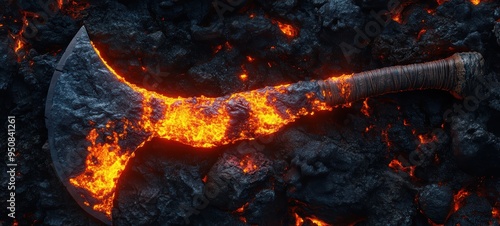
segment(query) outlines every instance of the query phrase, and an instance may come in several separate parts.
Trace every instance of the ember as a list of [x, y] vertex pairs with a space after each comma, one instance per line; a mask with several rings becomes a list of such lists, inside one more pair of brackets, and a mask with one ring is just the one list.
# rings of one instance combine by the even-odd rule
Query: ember
[[[331, 226], [331, 224], [329, 224], [317, 218], [313, 217], [303, 217], [305, 218], [300, 217], [297, 213], [294, 213], [295, 219], [295, 225], [297, 226], [312, 225], [310, 224], [317, 226]], [[309, 223], [306, 223], [307, 222]]]
[[455, 194], [453, 199], [454, 207], [453, 209], [455, 213], [457, 211], [465, 204], [463, 203], [466, 197], [470, 195], [470, 194], [467, 190], [463, 189], [461, 189]]
[[281, 32], [287, 36], [292, 38], [298, 35], [298, 30], [294, 27], [292, 25], [283, 23], [278, 21], [276, 21]]
[[493, 218], [495, 218], [497, 221], [497, 223], [500, 223], [500, 208], [495, 208], [495, 206], [492, 210], [492, 214]]

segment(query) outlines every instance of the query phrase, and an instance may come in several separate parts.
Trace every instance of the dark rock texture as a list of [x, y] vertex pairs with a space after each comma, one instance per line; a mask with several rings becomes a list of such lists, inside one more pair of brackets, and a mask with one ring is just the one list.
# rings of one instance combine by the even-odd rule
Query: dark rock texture
[[420, 208], [421, 208], [425, 215], [429, 217], [429, 219], [438, 224], [444, 224], [451, 208], [453, 203], [453, 195], [452, 191], [449, 187], [445, 186], [439, 186], [434, 184], [424, 187], [423, 190], [419, 193], [419, 197], [418, 199]]
[[[394, 6], [380, 0], [321, 0], [237, 1], [215, 0], [231, 7], [219, 13], [210, 0], [166, 1], [65, 1], [61, 9], [49, 13], [35, 1], [18, 1], [0, 0], [0, 6], [0, 114], [3, 120], [9, 115], [16, 115], [17, 164], [16, 185], [17, 221], [19, 225], [102, 225], [81, 208], [59, 179], [50, 153], [44, 110], [51, 77], [66, 47], [82, 25], [87, 27], [90, 38], [113, 68], [137, 85], [173, 96], [216, 96], [273, 85], [327, 77], [386, 66], [435, 60], [463, 51], [479, 51], [485, 58], [489, 96], [482, 98], [473, 88], [469, 98], [457, 100], [447, 93], [438, 91], [420, 91], [392, 94], [376, 97], [303, 118], [267, 138], [239, 142], [215, 149], [202, 150], [167, 141], [153, 140], [141, 148], [129, 163], [117, 185], [113, 216], [116, 225], [236, 225], [295, 225], [300, 222], [311, 226], [316, 219], [334, 225], [429, 225], [430, 221], [447, 225], [498, 225], [500, 221], [492, 216], [492, 208], [500, 209], [499, 144], [500, 140], [500, 102], [497, 79], [500, 71], [500, 14], [498, 1], [482, 1], [477, 7], [469, 1], [401, 1]], [[84, 151], [88, 118], [103, 124], [107, 118], [134, 117], [133, 109], [127, 107], [139, 99], [115, 93], [127, 89], [103, 79], [92, 80], [101, 64], [90, 56], [72, 62], [65, 74], [78, 73], [60, 92], [60, 101], [73, 107], [58, 110], [47, 125], [54, 123], [64, 126], [57, 133], [58, 144]], [[279, 24], [290, 24], [298, 32], [293, 37], [284, 35]], [[5, 156], [7, 135], [1, 132], [0, 155]], [[21, 33], [26, 20], [38, 30], [34, 33]], [[105, 102], [92, 101], [105, 90], [114, 92], [114, 96], [104, 96]], [[450, 204], [450, 193], [454, 198], [462, 189], [467, 191], [456, 203]], [[0, 173], [1, 190], [7, 186], [8, 174]], [[44, 24], [29, 13], [48, 14]], [[13, 221], [2, 214], [0, 224], [12, 225]], [[0, 200], [7, 200], [7, 194], [1, 191]], [[253, 163], [246, 173], [245, 167], [249, 161]], [[0, 165], [0, 171], [7, 172], [6, 165]], [[249, 77], [245, 80], [239, 77], [244, 72]], [[74, 161], [82, 161], [82, 156], [75, 156]], [[68, 174], [77, 169], [65, 168]]]
[[500, 45], [500, 22], [496, 22], [495, 25], [494, 29], [495, 35], [496, 36], [498, 45]]

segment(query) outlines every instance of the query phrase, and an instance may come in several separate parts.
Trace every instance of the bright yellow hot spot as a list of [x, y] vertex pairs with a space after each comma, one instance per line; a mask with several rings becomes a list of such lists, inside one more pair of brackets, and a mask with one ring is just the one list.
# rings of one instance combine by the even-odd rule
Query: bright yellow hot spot
[[118, 143], [119, 138], [117, 133], [113, 132], [111, 137], [107, 137], [110, 142], [101, 144], [95, 142], [99, 135], [96, 129], [92, 129], [87, 136], [87, 140], [91, 142], [91, 146], [88, 147], [89, 154], [86, 159], [86, 171], [78, 176], [69, 180], [71, 184], [84, 188], [92, 194], [92, 196], [99, 201], [91, 207], [97, 211], [105, 213], [109, 216], [111, 215], [111, 208], [114, 195], [114, 185], [118, 179], [117, 175], [119, 175], [124, 168], [129, 158], [130, 154], [121, 154], [121, 149]]

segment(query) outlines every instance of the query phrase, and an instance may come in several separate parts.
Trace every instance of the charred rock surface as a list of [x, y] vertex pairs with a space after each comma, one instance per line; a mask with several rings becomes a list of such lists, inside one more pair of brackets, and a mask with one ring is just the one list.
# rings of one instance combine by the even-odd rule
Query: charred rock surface
[[449, 212], [452, 207], [453, 201], [453, 194], [451, 189], [447, 186], [441, 186], [434, 184], [424, 187], [419, 194], [419, 205], [425, 215], [429, 217], [429, 219], [438, 224], [444, 224]]
[[[51, 77], [64, 49], [82, 24], [87, 26], [90, 37], [110, 64], [130, 81], [140, 86], [174, 96], [216, 96], [302, 80], [319, 79], [346, 72], [360, 71], [398, 64], [420, 62], [443, 58], [460, 51], [480, 51], [486, 59], [490, 96], [482, 98], [472, 91], [468, 100], [456, 100], [445, 92], [431, 91], [392, 94], [369, 99], [303, 118], [269, 138], [238, 142], [215, 150], [201, 150], [170, 142], [154, 140], [142, 147], [128, 165], [119, 181], [112, 214], [116, 225], [164, 224], [183, 225], [188, 219], [190, 225], [274, 225], [319, 224], [317, 220], [330, 224], [379, 225], [426, 225], [435, 224], [456, 225], [498, 225], [500, 220], [499, 131], [500, 102], [496, 83], [499, 71], [500, 48], [499, 3], [494, 1], [481, 1], [477, 6], [468, 1], [402, 1], [393, 7], [379, 0], [244, 1], [219, 14], [210, 1], [67, 1], [51, 15], [35, 2], [2, 0], [0, 11], [0, 90], [1, 116], [15, 115], [17, 128], [16, 221], [21, 225], [101, 225], [99, 221], [90, 216], [75, 202], [57, 176], [50, 155], [44, 108]], [[34, 36], [21, 32], [26, 21], [38, 29]], [[105, 88], [105, 81], [95, 81], [96, 87], [80, 87], [83, 91], [96, 92], [94, 88]], [[1, 144], [0, 155], [6, 156], [6, 134], [0, 133]], [[290, 37], [280, 29], [280, 23], [293, 27]], [[29, 13], [48, 14], [44, 24]], [[7, 187], [8, 175], [2, 172], [0, 179], [2, 188]], [[13, 224], [13, 220], [1, 215], [0, 223]], [[76, 137], [67, 137], [66, 142], [80, 142]], [[8, 200], [8, 193], [1, 192], [0, 200]], [[78, 76], [93, 70], [80, 68]], [[76, 72], [79, 64], [76, 60], [71, 70]], [[0, 165], [0, 171], [7, 172], [7, 166]], [[83, 102], [86, 95], [75, 94]], [[89, 121], [73, 115], [75, 120]], [[247, 74], [247, 79], [241, 79], [240, 74]], [[54, 0], [53, 9], [60, 7]], [[64, 135], [70, 135], [68, 131], [59, 131]], [[481, 102], [476, 105], [472, 97]]]

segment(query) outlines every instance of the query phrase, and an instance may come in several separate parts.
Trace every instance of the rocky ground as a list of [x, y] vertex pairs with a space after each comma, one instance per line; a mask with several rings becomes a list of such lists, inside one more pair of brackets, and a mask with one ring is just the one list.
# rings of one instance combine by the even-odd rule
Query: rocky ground
[[[113, 218], [116, 225], [184, 225], [187, 219], [191, 225], [228, 225], [249, 224], [268, 225], [319, 224], [317, 220], [335, 225], [427, 225], [434, 224], [457, 225], [498, 225], [500, 220], [500, 147], [498, 78], [500, 53], [500, 8], [496, 1], [482, 1], [477, 5], [465, 0], [429, 1], [395, 1], [393, 5], [378, 0], [240, 1], [177, 1], [62, 1], [62, 7], [55, 2], [49, 8], [30, 1], [3, 1], [0, 11], [0, 94], [1, 118], [16, 116], [17, 163], [16, 186], [16, 221], [21, 225], [98, 225], [103, 224], [80, 208], [63, 186], [52, 165], [44, 114], [46, 96], [54, 69], [64, 50], [81, 26], [85, 25], [93, 42], [111, 65], [133, 83], [172, 96], [219, 96], [266, 86], [315, 79], [395, 65], [436, 60], [462, 51], [477, 51], [484, 55], [488, 85], [479, 88], [489, 94], [485, 99], [471, 93], [480, 103], [454, 99], [450, 94], [440, 91], [418, 91], [380, 96], [301, 119], [269, 138], [252, 142], [244, 141], [212, 150], [208, 152], [163, 140], [153, 140], [140, 149], [119, 180]], [[7, 156], [7, 134], [0, 132], [0, 156]], [[258, 167], [246, 174], [239, 163], [250, 161]], [[6, 187], [10, 176], [4, 172], [0, 176], [2, 190]], [[0, 223], [12, 224], [12, 220], [2, 211]], [[283, 32], [280, 26], [291, 25], [291, 33]], [[0, 199], [7, 200], [9, 194], [2, 192]], [[221, 12], [221, 3], [231, 7]], [[8, 167], [1, 164], [1, 171], [6, 172]]]

